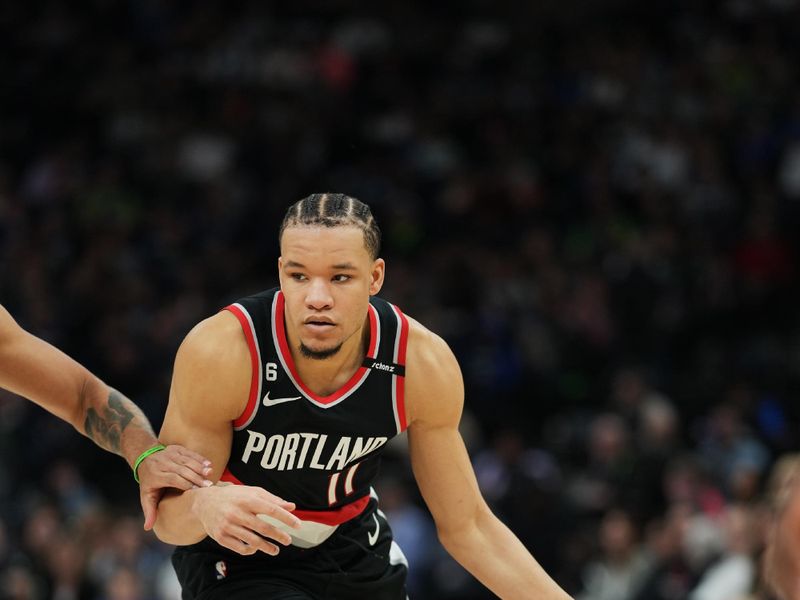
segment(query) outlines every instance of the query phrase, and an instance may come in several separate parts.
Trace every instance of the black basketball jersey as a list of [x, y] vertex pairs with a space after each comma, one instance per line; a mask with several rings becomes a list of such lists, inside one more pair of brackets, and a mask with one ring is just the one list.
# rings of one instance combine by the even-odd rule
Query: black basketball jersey
[[387, 441], [405, 429], [404, 390], [404, 373], [408, 320], [396, 306], [372, 296], [368, 310], [369, 342], [364, 363], [344, 386], [326, 397], [317, 396], [300, 379], [288, 347], [284, 319], [284, 296], [280, 290], [274, 289], [242, 299], [227, 307], [239, 320], [249, 347], [253, 373], [248, 403], [242, 415], [235, 422], [230, 459], [221, 480], [227, 482], [259, 486], [297, 505], [295, 514], [302, 520], [334, 527], [358, 515], [367, 505], [373, 480], [378, 472], [381, 452]]

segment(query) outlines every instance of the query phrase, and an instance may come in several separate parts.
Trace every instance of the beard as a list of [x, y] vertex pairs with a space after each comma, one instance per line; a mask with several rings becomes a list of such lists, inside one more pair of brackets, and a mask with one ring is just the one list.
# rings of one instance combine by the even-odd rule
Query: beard
[[338, 353], [342, 346], [341, 342], [339, 345], [330, 348], [321, 350], [313, 350], [301, 342], [299, 348], [300, 351], [303, 357], [315, 360], [324, 360], [330, 358]]

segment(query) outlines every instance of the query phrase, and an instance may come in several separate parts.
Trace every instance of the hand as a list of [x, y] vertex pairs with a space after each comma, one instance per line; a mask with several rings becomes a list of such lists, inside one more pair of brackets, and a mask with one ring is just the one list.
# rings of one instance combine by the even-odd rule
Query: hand
[[284, 500], [259, 487], [236, 485], [225, 485], [196, 490], [193, 494], [192, 510], [202, 524], [207, 534], [221, 545], [243, 555], [250, 555], [259, 550], [271, 555], [278, 555], [279, 548], [265, 537], [288, 546], [291, 542], [291, 536], [286, 532], [260, 519], [257, 515], [265, 514], [293, 528], [300, 528], [300, 520], [288, 511], [295, 510], [295, 504]]
[[149, 531], [156, 521], [158, 504], [166, 488], [173, 488], [185, 490], [195, 487], [207, 487], [213, 485], [211, 481], [205, 478], [211, 474], [211, 462], [199, 454], [178, 445], [170, 445], [163, 450], [150, 455], [141, 462], [138, 468], [138, 474], [140, 482], [140, 500], [145, 518], [144, 529]]

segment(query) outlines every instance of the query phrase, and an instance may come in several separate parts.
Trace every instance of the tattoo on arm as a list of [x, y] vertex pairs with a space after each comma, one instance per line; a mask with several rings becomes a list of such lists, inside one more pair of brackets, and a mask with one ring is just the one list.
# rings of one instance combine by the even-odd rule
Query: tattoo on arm
[[99, 411], [94, 408], [89, 408], [86, 413], [86, 417], [84, 425], [87, 436], [100, 446], [115, 453], [120, 454], [122, 433], [135, 416], [127, 406], [130, 401], [117, 391], [111, 388], [106, 406]]

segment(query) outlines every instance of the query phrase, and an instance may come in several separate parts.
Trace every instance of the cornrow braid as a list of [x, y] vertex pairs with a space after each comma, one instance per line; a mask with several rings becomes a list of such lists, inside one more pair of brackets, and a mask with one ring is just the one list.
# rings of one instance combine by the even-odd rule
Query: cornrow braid
[[296, 226], [317, 226], [326, 227], [355, 226], [363, 231], [365, 247], [374, 261], [378, 256], [380, 249], [381, 233], [368, 205], [353, 197], [338, 193], [318, 193], [309, 195], [290, 206], [281, 224], [279, 232], [279, 243], [286, 228]]

